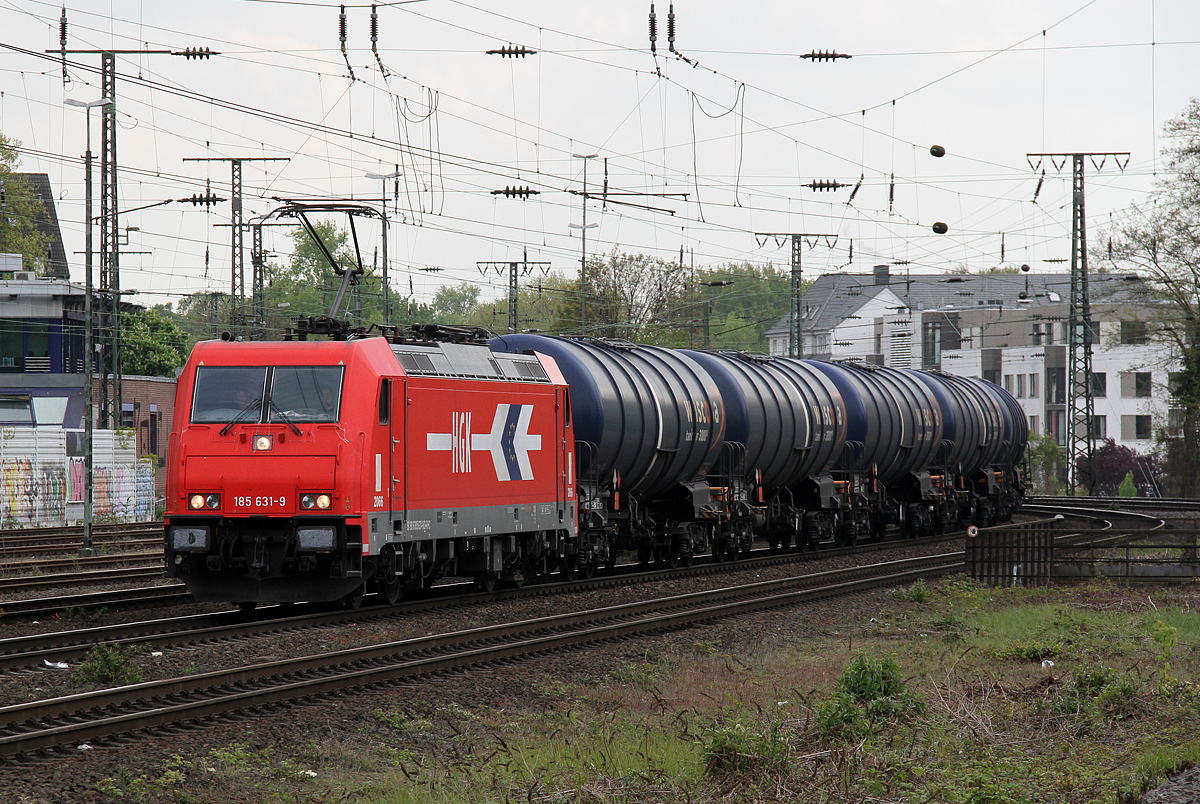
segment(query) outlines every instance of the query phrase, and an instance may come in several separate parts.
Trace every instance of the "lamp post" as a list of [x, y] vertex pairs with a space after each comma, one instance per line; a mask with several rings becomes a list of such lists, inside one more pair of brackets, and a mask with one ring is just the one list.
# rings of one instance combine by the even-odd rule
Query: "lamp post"
[[384, 313], [385, 325], [390, 325], [391, 318], [390, 311], [390, 293], [388, 273], [388, 229], [389, 223], [386, 213], [386, 181], [390, 179], [398, 179], [402, 174], [397, 164], [396, 170], [389, 174], [366, 173], [365, 177], [369, 179], [381, 180], [383, 184], [381, 196], [383, 207], [382, 225], [383, 229], [383, 267], [382, 272]]
[[94, 339], [92, 271], [92, 159], [90, 129], [90, 112], [92, 108], [112, 103], [110, 98], [102, 98], [94, 101], [88, 102], [65, 98], [64, 104], [85, 109], [87, 145], [84, 158], [85, 162], [85, 345], [84, 353], [85, 395], [84, 426], [84, 517], [83, 544], [79, 552], [81, 558], [95, 555], [92, 537], [94, 491], [93, 478], [93, 381]]
[[572, 157], [584, 160], [583, 169], [582, 212], [582, 224], [568, 224], [569, 228], [580, 229], [582, 238], [580, 283], [581, 287], [581, 327], [580, 336], [583, 337], [586, 333], [586, 297], [587, 293], [586, 272], [586, 233], [588, 229], [598, 227], [595, 223], [589, 225], [586, 220], [587, 198], [587, 169], [588, 161], [599, 156], [595, 153], [589, 154], [573, 154]]

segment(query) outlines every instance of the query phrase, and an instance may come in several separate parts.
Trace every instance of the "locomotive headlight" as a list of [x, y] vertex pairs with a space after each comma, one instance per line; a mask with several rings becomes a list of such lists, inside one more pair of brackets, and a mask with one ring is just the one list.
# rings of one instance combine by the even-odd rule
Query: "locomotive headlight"
[[311, 510], [315, 509], [322, 510], [327, 510], [331, 508], [332, 501], [330, 494], [313, 494], [310, 493], [301, 495], [300, 502], [301, 509]]
[[269, 434], [263, 434], [255, 437], [252, 444], [252, 451], [270, 451], [273, 447], [273, 436]]
[[189, 497], [188, 505], [191, 510], [215, 510], [221, 507], [221, 494], [194, 494]]

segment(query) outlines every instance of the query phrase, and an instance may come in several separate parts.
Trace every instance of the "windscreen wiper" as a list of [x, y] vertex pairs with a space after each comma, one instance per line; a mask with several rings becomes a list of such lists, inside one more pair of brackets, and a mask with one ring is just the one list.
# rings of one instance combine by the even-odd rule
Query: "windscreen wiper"
[[243, 420], [251, 410], [257, 407], [261, 408], [262, 397], [258, 397], [250, 402], [232, 419], [218, 432], [224, 437], [232, 427]]
[[279, 408], [272, 399], [269, 404], [271, 410], [278, 414], [281, 419], [288, 425], [295, 435], [299, 436], [302, 435], [302, 431], [296, 426], [291, 418], [283, 411]]

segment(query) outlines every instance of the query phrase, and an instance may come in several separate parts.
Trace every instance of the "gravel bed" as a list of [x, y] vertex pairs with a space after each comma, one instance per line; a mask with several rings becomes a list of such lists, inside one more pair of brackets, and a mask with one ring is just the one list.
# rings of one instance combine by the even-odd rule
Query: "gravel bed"
[[[664, 643], [660, 635], [477, 671], [444, 676], [316, 704], [290, 707], [276, 715], [258, 715], [239, 723], [222, 723], [170, 737], [145, 737], [44, 760], [0, 768], [0, 800], [27, 803], [106, 800], [94, 788], [95, 781], [128, 773], [155, 778], [170, 756], [201, 757], [214, 748], [245, 741], [252, 730], [255, 743], [286, 758], [311, 735], [320, 740], [332, 735], [350, 746], [361, 740], [372, 710], [411, 706], [416, 690], [424, 706], [481, 706], [540, 710], [546, 703], [529, 678], [597, 678], [644, 656]], [[166, 650], [161, 657], [138, 657], [145, 681], [453, 630], [741, 584], [899, 558], [951, 552], [957, 543], [902, 544], [862, 556], [820, 557], [801, 563], [674, 580], [653, 585], [635, 584], [583, 592], [449, 608], [382, 623], [354, 624], [195, 648]], [[767, 642], [836, 632], [838, 622], [859, 621], [858, 611], [874, 612], [887, 600], [885, 590], [793, 608], [747, 615], [691, 630], [699, 638], [730, 651], [755, 651]], [[2, 676], [0, 705], [81, 691], [83, 687], [73, 679], [76, 670], [41, 669]], [[138, 612], [140, 619], [171, 615], [182, 607]]]

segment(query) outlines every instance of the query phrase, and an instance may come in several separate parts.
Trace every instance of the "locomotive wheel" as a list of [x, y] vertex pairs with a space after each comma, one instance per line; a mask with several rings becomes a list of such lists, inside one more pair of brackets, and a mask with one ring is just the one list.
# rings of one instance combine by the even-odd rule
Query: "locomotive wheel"
[[247, 613], [254, 611], [257, 606], [257, 601], [243, 601], [236, 604], [240, 611]]
[[692, 567], [694, 560], [694, 556], [690, 550], [680, 555], [680, 563], [685, 567]]
[[582, 574], [585, 579], [590, 579], [594, 577], [596, 566], [594, 562], [590, 560], [580, 567]]
[[402, 595], [403, 585], [401, 578], [395, 574], [389, 579], [380, 581], [380, 588], [387, 605], [396, 605], [399, 601]]
[[578, 569], [570, 557], [564, 557], [559, 564], [559, 572], [563, 581], [569, 582], [575, 580], [578, 576]]

